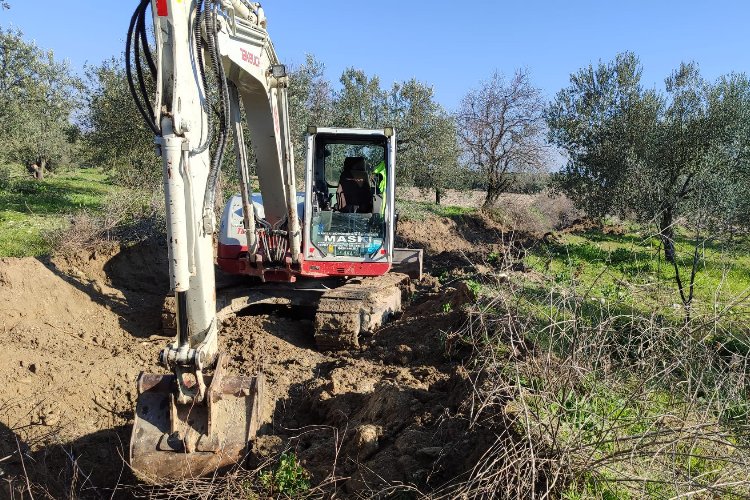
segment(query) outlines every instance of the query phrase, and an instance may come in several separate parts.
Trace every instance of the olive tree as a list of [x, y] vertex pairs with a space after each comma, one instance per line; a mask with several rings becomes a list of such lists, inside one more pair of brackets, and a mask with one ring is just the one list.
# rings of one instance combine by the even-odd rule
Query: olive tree
[[569, 161], [563, 171], [560, 186], [576, 204], [593, 216], [614, 214], [656, 224], [663, 244], [666, 259], [672, 263], [674, 256], [674, 232], [675, 222], [700, 179], [706, 179], [712, 167], [708, 154], [715, 140], [714, 120], [709, 116], [708, 101], [710, 87], [701, 77], [696, 64], [683, 64], [667, 78], [665, 93], [644, 89], [641, 83], [642, 68], [637, 57], [631, 53], [619, 54], [614, 61], [584, 68], [572, 76], [570, 85], [558, 93], [546, 112], [551, 141], [567, 153]]
[[308, 126], [330, 126], [333, 120], [332, 93], [331, 85], [325, 77], [325, 66], [312, 55], [307, 55], [305, 63], [291, 70], [289, 76], [288, 100], [289, 104], [289, 119], [292, 132], [292, 141], [295, 154], [297, 175], [303, 177], [301, 173], [304, 166], [304, 137]]
[[388, 118], [387, 101], [387, 92], [382, 89], [378, 75], [370, 77], [361, 70], [353, 68], [346, 68], [340, 78], [341, 89], [334, 93], [333, 112], [333, 125], [341, 127], [377, 128], [387, 125]]
[[160, 160], [155, 154], [152, 131], [147, 128], [132, 99], [127, 83], [124, 65], [121, 59], [111, 58], [96, 66], [87, 68], [87, 89], [85, 93], [86, 112], [83, 118], [84, 130], [85, 157], [89, 163], [109, 169], [121, 183], [132, 185], [152, 185], [161, 177]]
[[377, 76], [370, 77], [360, 70], [350, 68], [344, 71], [340, 79], [342, 87], [332, 95], [332, 119], [335, 126], [347, 127], [380, 128], [391, 126], [396, 128], [398, 157], [396, 175], [397, 182], [401, 185], [414, 185], [427, 189], [435, 189], [437, 202], [442, 191], [452, 185], [457, 167], [457, 152], [454, 122], [441, 106], [435, 102], [433, 88], [414, 79], [404, 82], [396, 82], [389, 91], [383, 89]]
[[[693, 296], [695, 277], [700, 261], [700, 247], [706, 240], [718, 238], [748, 227], [750, 200], [750, 131], [748, 125], [750, 114], [750, 88], [746, 75], [728, 75], [713, 83], [704, 81], [695, 63], [682, 63], [665, 81], [665, 91], [645, 90], [641, 84], [641, 66], [635, 54], [619, 54], [614, 61], [584, 68], [571, 76], [570, 85], [558, 93], [546, 112], [551, 141], [567, 152], [569, 160], [557, 185], [592, 216], [614, 214], [655, 225], [664, 250], [664, 257], [673, 266], [677, 285], [688, 319]], [[693, 244], [689, 278], [682, 277], [675, 249], [676, 226], [678, 222], [692, 236]]]
[[447, 188], [455, 187], [456, 175], [458, 168], [458, 150], [454, 119], [435, 101], [432, 87], [416, 80], [412, 79], [403, 83], [395, 83], [390, 93], [388, 104], [390, 123], [397, 128], [397, 144], [398, 150], [397, 177], [401, 184], [412, 184], [420, 188], [435, 190], [435, 204], [440, 204], [442, 194]]
[[43, 178], [45, 171], [52, 168], [66, 157], [71, 148], [72, 126], [70, 122], [71, 114], [77, 103], [79, 81], [73, 76], [68, 63], [55, 60], [52, 51], [44, 51], [32, 43], [24, 41], [22, 33], [18, 30], [0, 28], [0, 153], [6, 160], [22, 163], [39, 179]]

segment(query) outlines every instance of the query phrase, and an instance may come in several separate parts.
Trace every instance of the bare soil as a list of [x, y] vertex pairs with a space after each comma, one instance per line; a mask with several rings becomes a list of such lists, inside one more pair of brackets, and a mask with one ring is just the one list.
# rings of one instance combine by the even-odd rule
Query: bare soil
[[[473, 301], [469, 288], [457, 282], [445, 287], [429, 274], [416, 288], [416, 293], [402, 317], [363, 340], [360, 351], [321, 353], [315, 348], [310, 317], [281, 306], [251, 308], [222, 324], [221, 344], [230, 357], [230, 372], [246, 375], [263, 370], [268, 382], [265, 411], [267, 422], [258, 438], [249, 465], [258, 465], [286, 450], [293, 450], [310, 473], [313, 485], [327, 480], [340, 496], [368, 496], [390, 484], [408, 484], [421, 491], [430, 491], [456, 478], [474, 464], [487, 445], [481, 431], [468, 432], [461, 408], [470, 393], [471, 382], [454, 339], [465, 318], [461, 305]], [[16, 495], [31, 484], [37, 496], [46, 492], [51, 496], [109, 497], [116, 486], [137, 483], [124, 462], [135, 403], [135, 381], [140, 371], [164, 371], [156, 365], [156, 354], [168, 340], [160, 331], [160, 309], [166, 293], [166, 250], [156, 243], [146, 243], [105, 253], [48, 259], [0, 259], [0, 321], [4, 342], [0, 392], [0, 497]], [[426, 248], [433, 273], [449, 271], [457, 255], [481, 258], [502, 245], [502, 231], [480, 217], [458, 229], [455, 221], [410, 222], [399, 229], [403, 240]]]

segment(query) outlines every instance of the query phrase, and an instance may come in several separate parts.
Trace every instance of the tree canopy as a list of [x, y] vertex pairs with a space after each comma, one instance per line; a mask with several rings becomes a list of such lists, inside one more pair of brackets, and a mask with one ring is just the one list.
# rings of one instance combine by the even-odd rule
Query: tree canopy
[[511, 174], [543, 169], [546, 165], [546, 149], [543, 135], [544, 127], [542, 114], [544, 103], [540, 91], [532, 85], [528, 73], [520, 69], [509, 81], [501, 74], [496, 72], [478, 87], [468, 92], [462, 100], [456, 117], [458, 136], [469, 165], [480, 172], [487, 182], [487, 194], [484, 203], [486, 207], [494, 204], [501, 193], [509, 187], [512, 181]]
[[[592, 216], [611, 214], [657, 224], [668, 261], [674, 258], [674, 226], [678, 217], [705, 225], [710, 212], [713, 226], [730, 224], [724, 213], [739, 222], [745, 195], [735, 188], [746, 182], [747, 158], [747, 114], [750, 110], [747, 99], [748, 83], [745, 75], [729, 75], [712, 84], [703, 79], [695, 63], [682, 63], [665, 81], [665, 92], [644, 88], [641, 83], [642, 68], [637, 57], [631, 53], [617, 55], [614, 61], [584, 68], [571, 76], [570, 85], [559, 92], [546, 111], [550, 141], [567, 152], [569, 161], [560, 177], [560, 188]], [[720, 218], [717, 209], [706, 210], [708, 203], [726, 203]]]
[[22, 33], [18, 30], [0, 28], [0, 155], [4, 160], [22, 163], [34, 171], [38, 177], [43, 176], [45, 170], [63, 161], [70, 151], [76, 132], [70, 121], [71, 115], [78, 102], [79, 80], [73, 76], [68, 64], [55, 60], [53, 51], [44, 51], [32, 43], [24, 41]]
[[396, 176], [399, 184], [435, 189], [438, 196], [440, 192], [455, 183], [458, 156], [454, 120], [435, 100], [432, 87], [415, 79], [394, 83], [390, 89], [385, 89], [377, 76], [370, 77], [362, 70], [351, 68], [345, 69], [339, 80], [340, 86], [337, 90], [325, 77], [323, 65], [309, 55], [305, 63], [291, 72], [289, 94], [290, 120], [294, 128], [295, 150], [299, 152], [303, 151], [302, 138], [308, 125], [365, 128], [380, 128], [391, 126], [396, 128], [398, 153]]
[[161, 175], [160, 161], [156, 156], [153, 141], [153, 133], [147, 127], [133, 102], [127, 84], [122, 59], [111, 58], [97, 66], [87, 68], [87, 90], [85, 94], [86, 113], [83, 119], [84, 128], [85, 159], [88, 163], [112, 170], [121, 182], [132, 185], [140, 185], [154, 183]]

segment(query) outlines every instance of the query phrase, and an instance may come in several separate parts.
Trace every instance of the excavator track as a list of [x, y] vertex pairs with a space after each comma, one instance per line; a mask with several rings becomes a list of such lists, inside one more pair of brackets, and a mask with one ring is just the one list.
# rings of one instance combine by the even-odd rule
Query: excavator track
[[[338, 287], [329, 281], [325, 287], [298, 289], [288, 286], [270, 286], [266, 284], [250, 288], [246, 285], [237, 285], [217, 290], [217, 317], [219, 321], [253, 304], [267, 303], [287, 304], [293, 307], [303, 306], [316, 307], [314, 322], [314, 334], [317, 347], [323, 351], [359, 349], [359, 334], [369, 334], [401, 312], [402, 299], [411, 282], [408, 274], [391, 272], [382, 276], [350, 279]], [[165, 335], [174, 335], [176, 331], [176, 317], [173, 297], [166, 297], [162, 314], [162, 327]], [[333, 284], [334, 288], [325, 289]]]
[[401, 311], [402, 298], [410, 282], [409, 276], [401, 273], [389, 273], [383, 276], [351, 279], [341, 286], [324, 293], [320, 298], [314, 323], [314, 332], [316, 344], [320, 350], [333, 351], [359, 348], [359, 335], [371, 333]]

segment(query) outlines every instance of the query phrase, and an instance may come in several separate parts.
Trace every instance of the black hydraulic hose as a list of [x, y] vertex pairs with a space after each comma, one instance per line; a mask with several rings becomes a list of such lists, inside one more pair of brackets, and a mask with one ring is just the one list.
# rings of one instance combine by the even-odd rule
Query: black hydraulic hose
[[195, 20], [193, 28], [194, 32], [193, 32], [196, 54], [196, 59], [198, 63], [199, 72], [201, 77], [202, 83], [204, 87], [204, 91], [207, 92], [208, 87], [207, 82], [204, 65], [202, 46], [201, 39], [202, 41], [201, 24], [203, 13], [203, 0], [197, 0], [196, 5], [196, 11]]
[[141, 13], [137, 27], [137, 31], [140, 33], [141, 45], [151, 74], [154, 79], [156, 78], [157, 69], [152, 57], [151, 51], [148, 43], [146, 27], [145, 23], [147, 6], [151, 4], [149, 3], [144, 6]]
[[207, 126], [207, 132], [202, 144], [190, 151], [191, 154], [198, 154], [203, 152], [209, 147], [213, 134], [213, 116], [209, 101], [209, 88], [204, 65], [201, 29], [201, 22], [203, 15], [202, 9], [203, 5], [203, 0], [197, 0], [196, 5], [196, 12], [193, 29], [195, 55], [204, 93], [203, 111], [206, 116]]
[[[147, 5], [150, 0], [142, 0], [136, 9], [131, 19], [126, 39], [125, 60], [126, 73], [129, 90], [139, 112], [148, 126], [153, 131], [155, 135], [160, 136], [161, 132], [155, 121], [151, 111], [147, 112], [135, 87], [133, 80], [131, 65], [131, 47], [134, 30], [138, 20], [140, 12], [143, 6]], [[146, 100], [146, 106], [148, 106], [148, 100]]]
[[213, 211], [213, 206], [215, 202], [215, 190], [224, 154], [229, 126], [229, 99], [226, 78], [221, 60], [221, 55], [218, 45], [218, 41], [215, 36], [217, 31], [217, 15], [214, 8], [210, 15], [210, 27], [207, 25], [207, 40], [212, 57], [213, 69], [216, 75], [221, 92], [220, 123], [220, 128], [216, 150], [212, 158], [207, 181], [206, 190], [204, 194], [204, 203], [203, 208], [204, 214]]
[[[144, 78], [141, 60], [141, 43], [140, 45], [141, 38], [138, 32], [140, 26], [143, 21], [145, 9], [147, 4], [142, 3], [139, 12], [139, 16], [136, 25], [136, 31], [134, 35], [134, 45], [135, 65], [139, 89], [145, 103], [149, 103], [149, 98]], [[156, 120], [152, 110], [149, 106], [147, 109], [151, 118], [152, 122]]]

